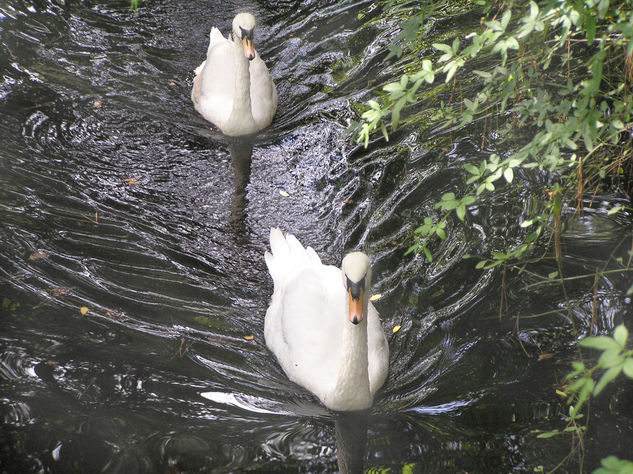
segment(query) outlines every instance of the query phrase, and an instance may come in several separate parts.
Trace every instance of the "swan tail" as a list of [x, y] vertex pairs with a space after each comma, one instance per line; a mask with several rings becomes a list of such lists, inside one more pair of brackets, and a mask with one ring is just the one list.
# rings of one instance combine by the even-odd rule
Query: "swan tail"
[[305, 249], [295, 236], [291, 234], [286, 234], [286, 241], [290, 249], [291, 255], [295, 256], [299, 256], [305, 253], [306, 251]]
[[279, 228], [271, 228], [270, 235], [270, 243], [271, 253], [274, 258], [279, 259], [284, 259], [288, 257], [290, 250], [285, 237], [282, 232]]
[[200, 73], [204, 67], [206, 62], [206, 60], [205, 59], [195, 70], [194, 68], [194, 72], [196, 76], [200, 74]]
[[209, 58], [211, 54], [214, 47], [227, 41], [217, 27], [212, 27], [209, 37], [209, 44], [207, 52], [207, 58]]
[[277, 272], [275, 268], [275, 262], [273, 256], [270, 252], [266, 251], [264, 255], [266, 264], [270, 273], [274, 281], [274, 276]]
[[[212, 27], [209, 37], [209, 46], [207, 52], [207, 59], [210, 54], [213, 47], [217, 44], [226, 41], [217, 27]], [[206, 60], [205, 60], [194, 70], [195, 76], [199, 75], [205, 66]]]
[[271, 228], [270, 237], [270, 252], [265, 252], [265, 260], [270, 273], [274, 282], [281, 282], [285, 276], [290, 274], [299, 268], [321, 263], [319, 258], [315, 251], [311, 248], [304, 248], [295, 236], [289, 233], [284, 236], [283, 232], [278, 228]]
[[320, 258], [316, 252], [312, 247], [307, 247], [306, 250], [306, 254], [307, 252], [308, 256], [312, 262], [313, 263], [317, 265], [321, 265], [322, 263]]
[[219, 29], [215, 27], [212, 27], [210, 34], [210, 48], [215, 43], [225, 41], [225, 39]]

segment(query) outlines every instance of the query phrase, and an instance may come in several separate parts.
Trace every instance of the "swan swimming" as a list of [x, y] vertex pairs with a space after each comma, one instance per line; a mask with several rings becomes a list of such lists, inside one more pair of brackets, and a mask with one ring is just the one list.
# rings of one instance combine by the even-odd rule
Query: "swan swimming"
[[270, 233], [271, 252], [265, 252], [265, 260], [274, 283], [274, 291], [265, 318], [264, 333], [267, 346], [275, 355], [289, 379], [313, 392], [327, 408], [337, 411], [365, 410], [371, 407], [375, 393], [384, 383], [387, 377], [389, 358], [388, 344], [377, 312], [369, 300], [371, 273], [369, 258], [362, 252], [349, 253], [343, 260], [341, 269], [323, 263], [311, 247], [304, 248], [294, 236], [273, 227]]
[[249, 13], [239, 13], [233, 20], [231, 33], [225, 39], [216, 27], [211, 28], [207, 58], [196, 70], [191, 96], [195, 108], [204, 118], [218, 127], [225, 135], [232, 136], [250, 135], [259, 131], [271, 124], [277, 108], [277, 90], [271, 78], [267, 67], [254, 48], [255, 18]]

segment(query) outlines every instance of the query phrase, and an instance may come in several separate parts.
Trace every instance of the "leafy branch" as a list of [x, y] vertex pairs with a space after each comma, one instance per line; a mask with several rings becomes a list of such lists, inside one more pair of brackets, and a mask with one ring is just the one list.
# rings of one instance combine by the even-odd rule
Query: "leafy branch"
[[[565, 417], [568, 425], [564, 430], [554, 430], [539, 434], [538, 438], [549, 438], [563, 433], [574, 432], [582, 441], [582, 434], [587, 428], [579, 423], [583, 417], [582, 408], [591, 397], [599, 395], [607, 385], [622, 373], [627, 377], [633, 379], [633, 350], [625, 348], [629, 334], [624, 325], [619, 325], [615, 330], [612, 337], [602, 336], [588, 337], [580, 341], [579, 346], [603, 351], [596, 365], [588, 369], [583, 362], [572, 362], [573, 371], [565, 377], [565, 381], [571, 382], [561, 394], [568, 397], [569, 409], [569, 416]], [[609, 456], [601, 460], [601, 467], [594, 471], [594, 474], [625, 473], [633, 473], [633, 462], [626, 460], [621, 460], [614, 456]], [[595, 380], [596, 373], [601, 373], [599, 379]]]
[[[625, 59], [633, 53], [633, 8], [624, 2], [615, 6], [604, 0], [579, 2], [551, 0], [540, 6], [531, 1], [525, 9], [520, 2], [505, 2], [505, 8], [483, 24], [482, 30], [473, 32], [448, 44], [434, 43], [435, 56], [418, 61], [417, 69], [383, 86], [380, 99], [369, 101], [357, 139], [367, 147], [371, 133], [379, 129], [388, 141], [389, 135], [386, 124], [390, 123], [392, 132], [401, 126], [407, 106], [420, 102], [424, 84], [431, 85], [440, 77], [454, 85], [458, 77], [467, 84], [478, 80], [478, 89], [472, 96], [440, 103], [434, 115], [442, 127], [454, 131], [463, 130], [477, 119], [495, 116], [504, 118], [504, 123], [496, 131], [503, 141], [516, 136], [518, 131], [535, 131], [526, 144], [502, 158], [494, 154], [477, 165], [465, 163], [467, 191], [462, 197], [445, 194], [435, 208], [448, 212], [434, 222], [429, 216], [414, 232], [415, 243], [409, 250], [423, 253], [428, 260], [432, 258], [431, 246], [435, 238], [444, 239], [447, 219], [453, 214], [463, 223], [469, 207], [500, 186], [513, 184], [518, 171], [538, 170], [549, 175], [552, 185], [542, 211], [522, 220], [522, 227], [536, 226], [515, 248], [493, 254], [480, 265], [486, 268], [526, 257], [543, 234], [559, 232], [562, 207], [575, 201], [580, 207], [584, 190], [602, 185], [606, 179], [617, 181], [624, 173], [625, 165], [633, 172], [630, 132], [633, 128], [633, 98], [630, 85], [633, 74]], [[474, 61], [492, 57], [499, 57], [497, 65], [487, 70], [473, 68]], [[605, 63], [621, 58], [615, 65], [620, 68], [605, 78]], [[585, 45], [577, 51], [573, 45]], [[572, 70], [578, 79], [572, 80]]]

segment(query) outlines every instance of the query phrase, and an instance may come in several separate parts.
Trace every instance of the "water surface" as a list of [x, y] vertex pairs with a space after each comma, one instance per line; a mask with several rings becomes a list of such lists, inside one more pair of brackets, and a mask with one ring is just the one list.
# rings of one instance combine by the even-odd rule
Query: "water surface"
[[[406, 62], [385, 59], [396, 23], [381, 20], [382, 9], [370, 2], [148, 2], [134, 14], [125, 2], [5, 1], [0, 7], [0, 322], [0, 450], [0, 467], [8, 472], [149, 472], [330, 471], [361, 468], [413, 472], [531, 472], [537, 466], [555, 467], [571, 450], [570, 438], [537, 439], [532, 430], [562, 428], [567, 406], [555, 393], [574, 358], [576, 334], [586, 332], [591, 322], [594, 279], [580, 279], [563, 292], [550, 286], [524, 287], [537, 281], [528, 273], [475, 270], [476, 260], [461, 260], [464, 253], [485, 254], [519, 238], [514, 225], [532, 202], [529, 192], [500, 192], [470, 212], [466, 225], [455, 222], [432, 263], [406, 253], [412, 233], [443, 193], [463, 189], [462, 163], [475, 162], [498, 150], [482, 147], [477, 132], [448, 141], [442, 132], [418, 126], [403, 127], [389, 144], [378, 138], [364, 151], [344, 131], [357, 115], [353, 105], [371, 97], [371, 90], [406, 69]], [[313, 396], [289, 382], [263, 342], [263, 320], [272, 288], [263, 257], [272, 225], [294, 234], [316, 250], [324, 262], [338, 265], [345, 251], [364, 249], [374, 262], [374, 292], [384, 296], [376, 302], [390, 343], [391, 365], [389, 379], [366, 418], [337, 416], [324, 409]], [[236, 11], [251, 10], [259, 20], [255, 42], [277, 85], [280, 107], [272, 126], [247, 143], [226, 139], [197, 115], [189, 100], [194, 68], [203, 60], [212, 25], [226, 32]], [[568, 217], [563, 241], [567, 274], [584, 275], [629, 255], [631, 224], [626, 217], [606, 216], [617, 197], [595, 197], [581, 218]], [[631, 384], [619, 383], [592, 406], [592, 429], [585, 438], [585, 467], [592, 470], [606, 453], [626, 456], [633, 437], [633, 421], [624, 409], [631, 400]], [[599, 331], [607, 331], [630, 316], [627, 275], [614, 274], [602, 280], [597, 294]], [[439, 12], [430, 34], [442, 38], [473, 19], [458, 7]], [[558, 268], [547, 258], [528, 269], [545, 274]], [[564, 470], [579, 471], [579, 457], [572, 457]], [[499, 317], [502, 292], [508, 308]]]

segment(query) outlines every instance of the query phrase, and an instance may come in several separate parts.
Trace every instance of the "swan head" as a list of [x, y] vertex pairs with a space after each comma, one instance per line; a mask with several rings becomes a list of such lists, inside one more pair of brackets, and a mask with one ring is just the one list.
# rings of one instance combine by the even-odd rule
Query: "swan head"
[[371, 267], [369, 259], [367, 255], [361, 252], [354, 252], [349, 254], [343, 259], [342, 266], [343, 283], [346, 289], [349, 302], [349, 311], [348, 315], [350, 322], [356, 325], [365, 319], [367, 312], [369, 293], [371, 278]]
[[240, 13], [234, 17], [232, 28], [232, 35], [233, 39], [237, 44], [241, 43], [243, 47], [245, 57], [250, 60], [255, 59], [255, 51], [253, 42], [255, 26], [255, 19], [253, 15], [249, 13]]

